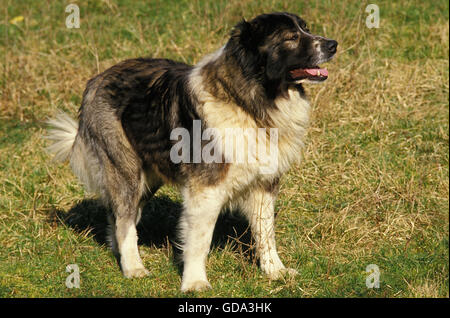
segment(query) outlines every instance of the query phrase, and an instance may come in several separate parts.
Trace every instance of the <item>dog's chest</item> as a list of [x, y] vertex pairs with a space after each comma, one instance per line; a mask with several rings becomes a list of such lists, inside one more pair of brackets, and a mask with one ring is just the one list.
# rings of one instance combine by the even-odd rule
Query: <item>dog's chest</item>
[[[218, 101], [211, 97], [204, 100], [201, 112], [207, 127], [216, 129], [222, 137], [222, 148], [224, 156], [231, 164], [227, 178], [233, 184], [238, 185], [250, 183], [256, 179], [262, 181], [266, 180], [270, 181], [284, 173], [289, 169], [292, 163], [300, 160], [301, 152], [309, 119], [309, 104], [307, 100], [301, 97], [297, 89], [291, 89], [287, 97], [276, 99], [277, 109], [267, 112], [274, 124], [270, 127], [259, 127], [254, 118], [235, 104]], [[224, 144], [226, 140], [233, 140], [232, 146]], [[231, 131], [236, 134], [231, 138], [227, 138]], [[226, 151], [232, 148], [232, 154]]]
[[310, 104], [305, 98], [301, 96], [297, 89], [289, 89], [287, 98], [280, 98], [276, 101], [277, 109], [268, 113], [273, 121], [275, 126], [278, 130], [279, 167], [280, 172], [283, 173], [287, 171], [291, 164], [300, 160], [301, 151], [304, 146], [306, 134], [309, 123]]

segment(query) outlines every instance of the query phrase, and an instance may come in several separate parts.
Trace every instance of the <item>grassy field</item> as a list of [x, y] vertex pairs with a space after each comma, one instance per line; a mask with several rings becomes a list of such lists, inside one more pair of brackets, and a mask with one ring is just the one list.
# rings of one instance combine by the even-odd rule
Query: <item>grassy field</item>
[[[112, 254], [105, 244], [105, 214], [95, 199], [86, 194], [66, 164], [53, 164], [44, 150], [45, 119], [60, 109], [74, 115], [80, 105], [82, 92], [89, 78], [123, 59], [140, 56], [166, 57], [192, 63], [223, 45], [232, 26], [243, 17], [250, 18], [264, 12], [287, 11], [298, 13], [309, 22], [311, 31], [338, 40], [338, 56], [327, 66], [331, 76], [324, 84], [306, 88], [313, 105], [313, 117], [303, 161], [284, 176], [277, 206], [277, 239], [280, 255], [286, 265], [298, 269], [300, 276], [282, 281], [270, 281], [262, 275], [253, 256], [246, 223], [236, 215], [225, 214], [217, 227], [207, 267], [212, 290], [188, 296], [213, 297], [449, 297], [449, 18], [447, 1], [375, 1], [380, 9], [380, 28], [367, 29], [365, 8], [368, 3], [357, 1], [333, 1], [217, 0], [213, 1], [177, 0], [134, 1], [129, 0], [78, 1], [81, 17], [81, 29], [67, 29], [65, 8], [71, 1], [0, 0], [0, 297], [181, 297], [179, 254], [172, 242], [180, 210], [180, 197], [174, 188], [164, 187], [147, 206], [139, 228], [141, 257], [152, 275], [147, 278], [130, 280], [123, 278]], [[78, 264], [81, 274], [80, 288], [68, 289], [65, 284], [67, 264]], [[374, 263], [380, 268], [380, 289], [367, 289], [365, 268]]]

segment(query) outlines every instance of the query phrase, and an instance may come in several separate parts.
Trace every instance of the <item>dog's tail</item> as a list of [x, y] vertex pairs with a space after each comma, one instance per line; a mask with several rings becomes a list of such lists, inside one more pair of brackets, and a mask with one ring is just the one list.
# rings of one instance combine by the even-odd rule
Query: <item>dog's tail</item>
[[54, 154], [54, 160], [62, 161], [66, 161], [70, 157], [75, 140], [78, 130], [78, 122], [73, 119], [68, 115], [64, 112], [60, 111], [55, 118], [47, 120], [47, 124], [48, 124], [50, 128], [48, 134], [45, 138], [52, 141], [52, 144], [46, 148], [47, 152]]
[[73, 172], [85, 186], [87, 192], [97, 193], [101, 178], [99, 175], [101, 171], [98, 161], [92, 154], [86, 146], [78, 134], [79, 126], [78, 122], [65, 113], [61, 111], [54, 118], [46, 121], [49, 126], [49, 130], [46, 139], [52, 141], [52, 144], [46, 148], [48, 153], [54, 154], [53, 160], [62, 161], [69, 160]]

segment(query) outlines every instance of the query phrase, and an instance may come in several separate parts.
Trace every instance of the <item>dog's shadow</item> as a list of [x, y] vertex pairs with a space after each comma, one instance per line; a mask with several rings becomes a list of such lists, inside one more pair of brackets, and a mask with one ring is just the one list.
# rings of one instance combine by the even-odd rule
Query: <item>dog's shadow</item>
[[[173, 259], [172, 260], [181, 274], [182, 270], [181, 251], [178, 247], [181, 243], [177, 231], [182, 209], [181, 203], [174, 201], [168, 197], [163, 195], [155, 196], [146, 203], [143, 209], [141, 219], [137, 227], [139, 240], [137, 244], [155, 248], [168, 248], [172, 250]], [[54, 217], [56, 217], [65, 225], [78, 233], [84, 233], [88, 232], [99, 245], [108, 245], [107, 238], [107, 229], [108, 225], [107, 216], [110, 211], [101, 204], [99, 200], [93, 199], [85, 199], [72, 207], [68, 212], [60, 210], [54, 211]], [[224, 211], [219, 217], [215, 227], [212, 241], [211, 248], [223, 248], [228, 245], [234, 250], [242, 254], [249, 262], [254, 261], [253, 243], [248, 221], [245, 217], [235, 211]]]

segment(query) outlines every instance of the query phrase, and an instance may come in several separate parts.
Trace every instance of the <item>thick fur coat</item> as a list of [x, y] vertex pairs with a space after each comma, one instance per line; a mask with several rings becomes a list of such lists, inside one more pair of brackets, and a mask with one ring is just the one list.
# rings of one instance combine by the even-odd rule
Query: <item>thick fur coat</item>
[[[179, 227], [183, 250], [183, 268], [182, 291], [199, 290], [210, 287], [205, 268], [215, 223], [223, 207], [236, 207], [247, 216], [255, 242], [261, 270], [274, 280], [286, 273], [295, 274], [295, 270], [285, 268], [276, 251], [274, 227], [274, 207], [280, 178], [299, 157], [308, 124], [310, 106], [301, 83], [323, 81], [325, 71], [317, 66], [335, 55], [337, 42], [310, 33], [302, 19], [290, 13], [273, 13], [259, 16], [249, 22], [243, 21], [236, 25], [225, 45], [193, 66], [165, 59], [142, 58], [127, 60], [90, 79], [84, 92], [77, 122], [62, 113], [51, 121], [50, 139], [56, 141], [50, 148], [60, 160], [69, 158], [72, 169], [89, 190], [97, 193], [111, 210], [110, 220], [112, 225], [110, 239], [125, 277], [138, 277], [148, 274], [138, 253], [136, 225], [140, 217], [142, 202], [157, 191], [163, 183], [179, 186], [184, 200], [184, 207]], [[232, 145], [234, 152], [228, 153], [222, 137], [227, 135], [232, 128], [265, 132], [254, 139], [246, 134]], [[173, 160], [174, 149], [181, 140], [174, 133], [178, 128], [190, 134], [182, 161]], [[202, 155], [210, 141], [204, 133], [212, 131], [217, 139], [214, 149], [215, 162], [205, 162]], [[248, 149], [257, 149], [261, 145], [274, 148], [276, 155], [267, 170], [268, 160]], [[236, 162], [238, 154], [246, 160]], [[200, 125], [200, 136], [196, 129], [195, 124]]]

